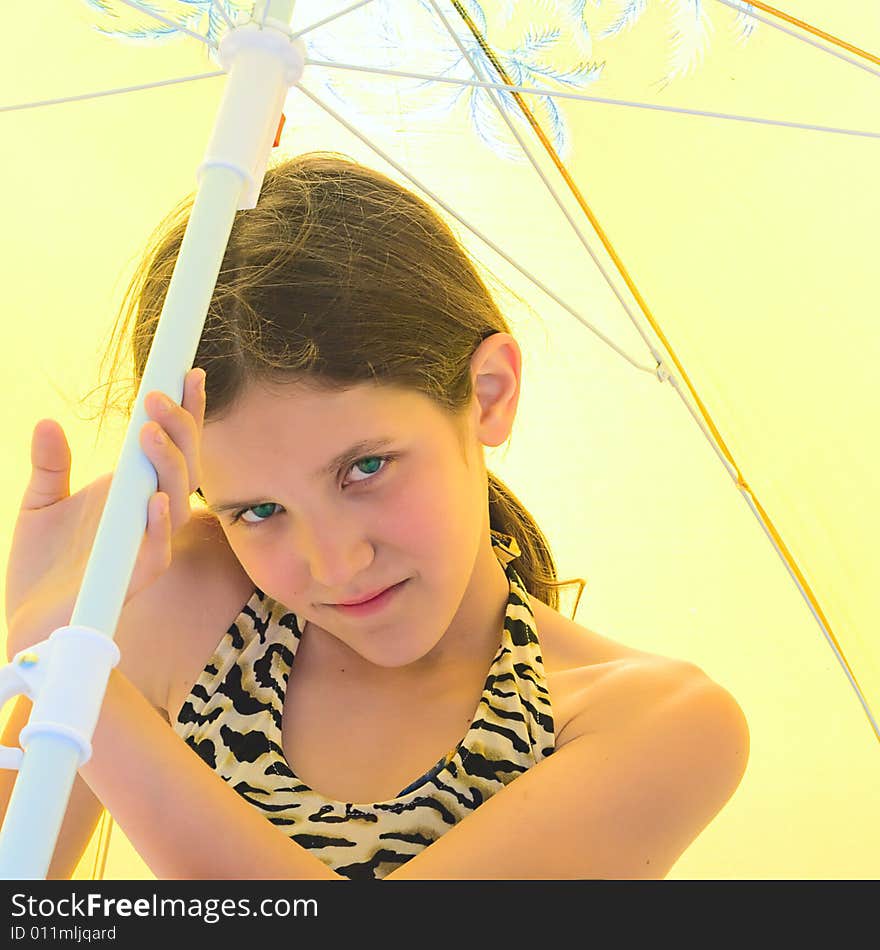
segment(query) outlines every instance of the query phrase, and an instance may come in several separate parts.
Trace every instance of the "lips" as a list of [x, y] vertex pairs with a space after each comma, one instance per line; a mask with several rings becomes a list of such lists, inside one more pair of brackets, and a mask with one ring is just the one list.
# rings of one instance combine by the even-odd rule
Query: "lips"
[[382, 613], [394, 603], [408, 582], [406, 579], [382, 591], [370, 599], [357, 604], [351, 604], [347, 605], [339, 603], [328, 605], [341, 614], [350, 618], [363, 619]]
[[385, 588], [378, 589], [372, 593], [358, 599], [333, 604], [330, 606], [353, 606], [365, 603], [374, 599], [392, 587], [398, 586], [396, 583]]

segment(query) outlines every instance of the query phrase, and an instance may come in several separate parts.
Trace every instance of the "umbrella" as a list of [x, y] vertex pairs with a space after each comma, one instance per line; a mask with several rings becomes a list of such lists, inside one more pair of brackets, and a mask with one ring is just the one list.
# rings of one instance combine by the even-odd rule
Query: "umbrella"
[[[876, 877], [880, 827], [875, 816], [880, 665], [876, 636], [878, 609], [869, 546], [880, 520], [870, 487], [877, 460], [875, 373], [880, 338], [867, 302], [877, 198], [869, 173], [880, 129], [874, 104], [880, 44], [880, 16], [865, 3], [788, 2], [784, 12], [761, 3], [685, 0], [669, 3], [297, 3], [294, 17], [310, 59], [301, 86], [289, 95], [277, 153], [338, 149], [419, 189], [437, 202], [474, 254], [500, 280], [499, 295], [524, 352], [524, 392], [511, 444], [487, 453], [487, 464], [525, 500], [552, 544], [561, 578], [587, 577], [576, 619], [628, 645], [693, 661], [734, 694], [750, 720], [750, 768], [735, 797], [676, 864], [669, 877]], [[3, 521], [10, 532], [27, 469], [27, 442], [35, 419], [62, 418], [72, 441], [78, 484], [114, 467], [123, 433], [95, 445], [93, 420], [77, 416], [79, 398], [90, 389], [125, 279], [148, 235], [167, 210], [192, 191], [223, 89], [224, 75], [211, 50], [244, 4], [45, 4], [18, 14], [4, 41], [4, 166], [11, 188], [3, 241], [7, 320], [4, 429], [9, 452]], [[79, 867], [81, 876], [152, 877], [108, 819]], [[489, 83], [522, 89], [499, 112]]]

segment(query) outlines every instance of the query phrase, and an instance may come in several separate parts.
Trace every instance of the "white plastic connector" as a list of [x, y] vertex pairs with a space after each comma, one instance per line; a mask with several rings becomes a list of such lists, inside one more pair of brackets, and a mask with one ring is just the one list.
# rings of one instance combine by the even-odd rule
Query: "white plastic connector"
[[221, 166], [237, 171], [245, 183], [238, 209], [250, 209], [256, 206], [265, 175], [269, 154], [278, 131], [284, 104], [289, 88], [302, 78], [307, 48], [301, 39], [293, 39], [290, 26], [274, 18], [267, 18], [265, 23], [247, 22], [228, 31], [219, 42], [218, 59], [229, 76], [217, 120], [204, 160], [197, 169], [196, 176], [199, 183], [206, 167]]
[[[34, 703], [29, 722], [20, 732], [19, 742], [23, 750], [36, 733], [49, 733], [61, 736], [74, 743], [79, 748], [79, 766], [89, 760], [92, 754], [91, 739], [98, 719], [110, 672], [118, 663], [121, 655], [118, 647], [112, 639], [99, 631], [85, 626], [67, 626], [56, 629], [49, 638], [17, 653], [9, 666], [0, 670], [0, 706], [14, 695], [26, 694]], [[22, 749], [0, 746], [0, 768], [19, 768], [22, 757]]]
[[218, 58], [225, 71], [231, 72], [234, 58], [242, 48], [256, 49], [277, 55], [285, 68], [284, 78], [288, 87], [299, 81], [303, 75], [306, 55], [305, 43], [300, 39], [293, 39], [294, 32], [290, 26], [275, 18], [267, 18], [263, 25], [250, 20], [228, 31], [221, 39], [218, 50]]
[[664, 382], [672, 375], [664, 363], [659, 360], [655, 371], [659, 381]]

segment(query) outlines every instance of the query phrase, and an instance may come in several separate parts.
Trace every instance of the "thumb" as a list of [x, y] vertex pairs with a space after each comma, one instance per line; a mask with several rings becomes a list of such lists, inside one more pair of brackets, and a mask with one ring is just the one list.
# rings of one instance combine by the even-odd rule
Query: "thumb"
[[31, 446], [31, 458], [32, 468], [30, 480], [25, 492], [21, 506], [23, 510], [32, 510], [47, 507], [69, 496], [70, 484], [71, 452], [62, 427], [54, 419], [42, 419], [36, 425], [33, 432]]

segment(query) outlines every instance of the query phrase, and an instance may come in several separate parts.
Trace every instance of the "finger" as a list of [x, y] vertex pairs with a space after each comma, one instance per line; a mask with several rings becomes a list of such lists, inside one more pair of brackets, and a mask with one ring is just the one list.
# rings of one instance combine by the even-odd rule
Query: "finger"
[[195, 367], [188, 375], [185, 382], [182, 406], [193, 418], [196, 424], [196, 436], [192, 454], [186, 456], [191, 475], [190, 486], [191, 493], [197, 489], [201, 480], [201, 440], [203, 431], [206, 402], [205, 382], [206, 378], [205, 370]]
[[[181, 406], [172, 401], [170, 407], [164, 405], [160, 391], [150, 391], [145, 402], [145, 407], [149, 416], [161, 425], [181, 452], [186, 462], [188, 473], [188, 493], [192, 493], [198, 487], [200, 480], [200, 454], [201, 428], [204, 411], [204, 397], [197, 383], [202, 373], [199, 369], [189, 371], [184, 382], [184, 394]], [[172, 516], [174, 513], [174, 504], [172, 500]]]
[[167, 569], [171, 560], [171, 526], [169, 512], [169, 497], [163, 492], [155, 492], [151, 498], [148, 507], [147, 526], [144, 541], [130, 586], [129, 597], [156, 578]]
[[148, 522], [148, 529], [152, 534], [153, 566], [160, 571], [167, 568], [171, 559], [171, 537], [170, 498], [165, 492], [157, 490], [152, 501], [153, 511], [149, 513], [152, 516]]
[[204, 422], [205, 400], [205, 388], [206, 372], [201, 368], [193, 368], [187, 376], [184, 387], [183, 407], [192, 414], [197, 424], [198, 431], [202, 433]]
[[156, 470], [158, 490], [165, 493], [169, 499], [171, 530], [175, 531], [188, 521], [191, 514], [189, 504], [189, 475], [185, 458], [179, 448], [174, 444], [161, 426], [155, 422], [148, 422], [141, 428], [140, 445]]
[[49, 506], [69, 496], [70, 482], [71, 452], [62, 427], [53, 419], [43, 419], [36, 424], [32, 434], [31, 451], [31, 463], [32, 467], [30, 480], [25, 490], [21, 506], [23, 510], [34, 510]]

